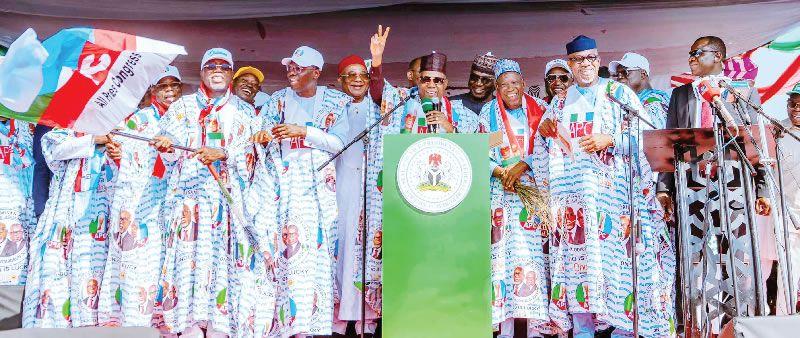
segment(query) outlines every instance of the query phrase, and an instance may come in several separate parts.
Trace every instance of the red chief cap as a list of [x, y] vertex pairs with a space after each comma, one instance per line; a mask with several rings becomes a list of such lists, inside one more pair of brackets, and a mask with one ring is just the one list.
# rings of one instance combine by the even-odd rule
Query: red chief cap
[[363, 58], [353, 54], [346, 57], [342, 59], [338, 65], [338, 74], [341, 75], [345, 69], [349, 66], [354, 64], [358, 64], [364, 66], [366, 70], [366, 64]]

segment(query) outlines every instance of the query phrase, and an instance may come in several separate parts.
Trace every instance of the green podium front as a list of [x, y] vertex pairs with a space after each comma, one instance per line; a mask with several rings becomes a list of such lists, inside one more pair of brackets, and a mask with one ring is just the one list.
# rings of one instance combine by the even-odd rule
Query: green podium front
[[488, 148], [489, 136], [485, 134], [405, 134], [386, 136], [384, 142], [383, 247], [383, 336], [389, 338], [439, 338], [443, 337], [484, 338], [492, 336], [491, 317], [489, 171]]

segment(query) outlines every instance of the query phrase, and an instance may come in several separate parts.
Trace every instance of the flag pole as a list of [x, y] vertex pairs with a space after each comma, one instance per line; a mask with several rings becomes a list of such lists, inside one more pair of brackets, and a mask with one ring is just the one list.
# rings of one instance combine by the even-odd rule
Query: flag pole
[[[234, 201], [230, 193], [215, 168], [211, 164], [207, 164], [206, 166], [218, 185], [228, 203], [231, 207], [231, 211], [236, 221], [243, 222], [244, 220], [243, 214], [240, 213], [238, 208], [234, 208]], [[113, 135], [124, 137], [147, 142], [153, 141], [153, 139], [116, 130], [108, 132]], [[179, 145], [173, 145], [172, 148], [196, 153], [197, 149]]]

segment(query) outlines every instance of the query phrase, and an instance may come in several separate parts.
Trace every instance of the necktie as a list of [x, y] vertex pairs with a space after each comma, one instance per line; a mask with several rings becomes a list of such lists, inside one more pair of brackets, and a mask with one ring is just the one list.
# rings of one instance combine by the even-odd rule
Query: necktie
[[702, 102], [701, 111], [701, 128], [711, 128], [713, 125], [713, 117], [711, 109], [709, 102], [703, 100]]

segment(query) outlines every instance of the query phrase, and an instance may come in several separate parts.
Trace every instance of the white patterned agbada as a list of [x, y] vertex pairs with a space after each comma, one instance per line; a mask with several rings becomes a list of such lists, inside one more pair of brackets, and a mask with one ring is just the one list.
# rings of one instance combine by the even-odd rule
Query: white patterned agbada
[[[175, 162], [164, 161], [159, 153], [146, 142], [125, 137], [116, 137], [115, 140], [121, 144], [122, 155], [109, 217], [110, 231], [109, 251], [104, 278], [102, 282], [99, 310], [99, 322], [110, 325], [133, 326], [150, 326], [154, 315], [167, 292], [159, 282], [164, 258], [166, 226], [165, 213], [169, 204], [166, 200], [168, 180], [175, 166]], [[163, 112], [155, 104], [137, 111], [123, 122], [121, 128], [124, 132], [149, 138], [158, 134], [160, 122]]]
[[[493, 295], [492, 300], [492, 323], [497, 324], [513, 318], [528, 318], [532, 331], [539, 331], [549, 322], [548, 309], [548, 260], [547, 256], [548, 220], [528, 212], [517, 194], [504, 189], [499, 179], [492, 176], [490, 180], [491, 203], [491, 242]], [[504, 137], [502, 145], [491, 149], [489, 175], [496, 166], [510, 167], [523, 160], [531, 169], [520, 178], [520, 183], [547, 191], [547, 161], [542, 159], [542, 155], [534, 156], [534, 152], [546, 153], [540, 139], [535, 137], [545, 104], [528, 95], [524, 95], [523, 106], [514, 110], [506, 110], [496, 98], [483, 107], [480, 117], [481, 129], [490, 133], [500, 131]]]
[[34, 162], [32, 150], [32, 136], [29, 123], [10, 119], [0, 123], [0, 188], [0, 244], [0, 285], [24, 285], [27, 271], [28, 257], [28, 242], [29, 234], [35, 226], [35, 217], [33, 212], [32, 185], [33, 166]]
[[[632, 160], [629, 154], [622, 110], [608, 99], [607, 94], [639, 110], [643, 109], [638, 97], [627, 87], [611, 80], [601, 79], [597, 85], [585, 89], [574, 85], [569, 87], [563, 110], [552, 109], [553, 116], [571, 134], [574, 159], [565, 153], [552, 139], [548, 139], [549, 157], [549, 180], [551, 191], [551, 209], [554, 227], [550, 237], [551, 293], [550, 316], [564, 331], [571, 328], [570, 313], [595, 313], [599, 322], [632, 332], [632, 285], [630, 251], [636, 246], [629, 241], [631, 228], [628, 213], [628, 165]], [[669, 336], [674, 334], [674, 326], [672, 294], [675, 260], [673, 251], [660, 208], [651, 196], [655, 193], [653, 176], [642, 150], [639, 133], [634, 133], [634, 149], [639, 152], [640, 163], [636, 166], [635, 195], [642, 232], [640, 239], [644, 249], [639, 255], [639, 283], [638, 304], [640, 319], [640, 334], [647, 336]], [[593, 133], [613, 135], [614, 146], [600, 152], [586, 153], [577, 146], [577, 139]], [[644, 124], [639, 124], [640, 131], [646, 128]]]
[[[268, 130], [281, 123], [307, 126], [306, 138], [294, 138], [268, 144], [267, 155], [260, 158], [247, 203], [247, 218], [253, 222], [256, 245], [273, 264], [265, 276], [257, 279], [274, 285], [264, 286], [276, 289], [274, 300], [275, 315], [269, 336], [286, 337], [296, 334], [325, 335], [330, 333], [333, 319], [334, 269], [337, 209], [335, 187], [336, 174], [333, 162], [318, 172], [317, 168], [335, 152], [341, 149], [348, 128], [345, 109], [351, 98], [344, 93], [319, 86], [312, 98], [301, 98], [289, 87], [274, 93], [259, 115], [262, 120], [261, 130]], [[262, 297], [252, 301], [265, 303], [269, 300]], [[244, 294], [244, 298], [261, 297], [254, 294]]]
[[[164, 293], [160, 300], [165, 326], [173, 333], [182, 332], [192, 326], [205, 327], [220, 333], [234, 335], [244, 322], [238, 320], [238, 298], [232, 297], [243, 269], [236, 264], [238, 243], [247, 241], [244, 224], [236, 219], [218, 184], [207, 167], [187, 152], [176, 150], [174, 154], [161, 153], [166, 161], [176, 161], [167, 191], [168, 206], [165, 260], [159, 287]], [[227, 160], [212, 163], [234, 200], [234, 205], [241, 209], [243, 191], [247, 188], [252, 171], [253, 147], [251, 142], [253, 107], [229, 92], [215, 99], [209, 99], [202, 86], [197, 93], [183, 96], [172, 104], [160, 121], [161, 133], [173, 140], [174, 144], [197, 148], [204, 146], [222, 148], [227, 154]], [[138, 299], [139, 306], [148, 306], [153, 300], [143, 294]]]
[[117, 164], [106, 155], [106, 148], [95, 144], [92, 135], [82, 135], [68, 129], [55, 129], [42, 136], [42, 152], [53, 174], [47, 203], [31, 239], [30, 248], [29, 270], [23, 312], [23, 327], [55, 327], [60, 328], [98, 325], [97, 313], [100, 283], [103, 279], [108, 245], [107, 222]]

